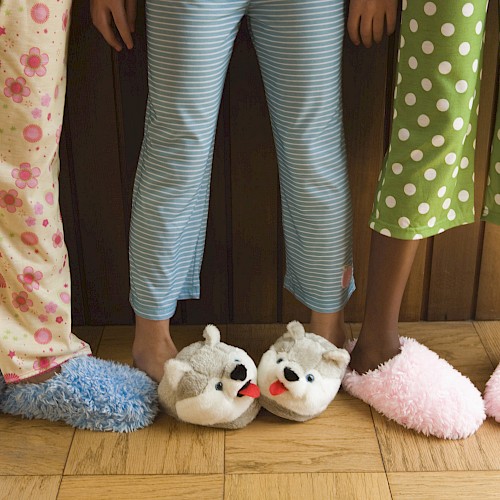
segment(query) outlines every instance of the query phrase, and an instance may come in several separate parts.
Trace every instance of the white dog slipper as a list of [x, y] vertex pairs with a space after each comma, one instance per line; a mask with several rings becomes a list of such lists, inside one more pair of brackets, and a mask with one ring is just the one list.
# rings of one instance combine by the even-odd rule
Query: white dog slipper
[[242, 428], [254, 420], [260, 409], [259, 399], [260, 391], [256, 384], [257, 370], [255, 363], [244, 350], [220, 342], [220, 331], [213, 325], [207, 325], [203, 334], [205, 340], [190, 345], [180, 351], [176, 357], [165, 362], [165, 374], [159, 385], [158, 391], [160, 403], [167, 413], [179, 420], [199, 425], [231, 429]]
[[267, 410], [283, 418], [296, 421], [305, 421], [315, 417], [322, 413], [335, 397], [338, 391], [350, 357], [346, 350], [338, 348], [324, 338], [312, 333], [306, 333], [302, 324], [296, 321], [292, 321], [287, 326], [287, 332], [278, 339], [262, 357], [258, 367], [258, 384], [261, 391], [260, 403]]

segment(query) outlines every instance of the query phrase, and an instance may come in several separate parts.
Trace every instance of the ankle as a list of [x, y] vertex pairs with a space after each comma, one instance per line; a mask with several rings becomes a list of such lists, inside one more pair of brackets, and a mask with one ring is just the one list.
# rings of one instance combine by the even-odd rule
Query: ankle
[[328, 340], [338, 347], [342, 347], [346, 339], [346, 327], [344, 321], [343, 311], [335, 313], [319, 313], [312, 310], [309, 328], [311, 332], [321, 336]]

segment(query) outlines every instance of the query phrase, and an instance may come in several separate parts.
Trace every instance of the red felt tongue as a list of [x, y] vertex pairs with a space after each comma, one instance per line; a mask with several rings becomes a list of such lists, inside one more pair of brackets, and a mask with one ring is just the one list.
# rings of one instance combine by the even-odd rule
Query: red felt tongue
[[255, 399], [259, 397], [260, 395], [260, 391], [259, 387], [255, 384], [250, 383], [247, 387], [244, 388], [239, 391], [239, 394], [245, 395]]
[[281, 381], [277, 380], [277, 381], [270, 385], [269, 390], [270, 394], [274, 396], [276, 396], [283, 393], [283, 392], [287, 391], [287, 389]]

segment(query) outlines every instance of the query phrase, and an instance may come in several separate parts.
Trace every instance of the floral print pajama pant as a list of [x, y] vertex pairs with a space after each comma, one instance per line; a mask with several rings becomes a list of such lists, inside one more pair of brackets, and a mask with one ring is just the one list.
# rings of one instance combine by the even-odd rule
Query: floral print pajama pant
[[0, 126], [0, 369], [7, 382], [14, 382], [39, 374], [76, 356], [90, 354], [90, 347], [71, 333], [71, 289], [68, 259], [59, 207], [58, 181], [59, 167], [58, 147], [62, 124], [66, 82], [66, 54], [70, 0], [46, 0], [42, 2], [31, 0], [0, 0], [0, 111], [1, 115]]
[[[393, 126], [390, 146], [380, 178], [370, 225], [375, 230], [385, 235], [408, 240], [432, 236], [456, 226], [474, 221], [474, 162], [479, 104], [479, 92], [487, 1], [447, 0], [403, 0], [402, 21], [395, 96]], [[482, 220], [500, 224], [500, 107], [497, 112]]]

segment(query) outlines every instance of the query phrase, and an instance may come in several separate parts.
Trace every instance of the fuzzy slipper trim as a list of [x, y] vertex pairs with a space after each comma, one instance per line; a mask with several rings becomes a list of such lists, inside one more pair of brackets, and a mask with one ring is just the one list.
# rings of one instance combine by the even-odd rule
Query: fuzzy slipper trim
[[0, 400], [0, 411], [30, 419], [43, 419], [53, 421], [62, 421], [77, 428], [101, 431], [127, 432], [142, 428], [152, 423], [158, 410], [157, 399], [157, 384], [143, 372], [125, 365], [92, 357], [81, 356], [72, 359], [62, 365], [60, 372], [44, 383], [25, 383], [9, 384]]
[[[369, 404], [377, 411], [407, 428], [412, 429], [427, 435], [450, 439], [462, 439], [474, 433], [486, 418], [483, 400], [480, 393], [470, 380], [431, 350], [411, 338], [401, 337], [401, 352], [397, 355], [377, 368], [362, 375], [348, 368], [343, 380], [343, 387], [347, 392]], [[351, 342], [346, 347], [350, 352], [354, 348], [355, 342]]]
[[486, 408], [487, 415], [494, 418], [498, 422], [500, 422], [500, 364], [499, 364], [487, 383], [484, 395], [484, 399]]

